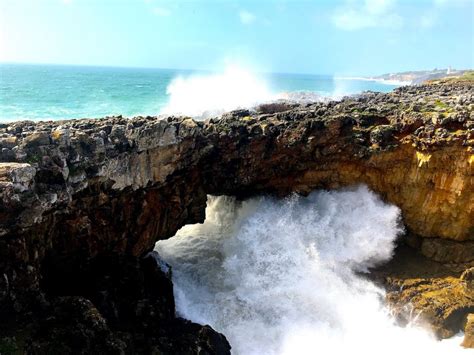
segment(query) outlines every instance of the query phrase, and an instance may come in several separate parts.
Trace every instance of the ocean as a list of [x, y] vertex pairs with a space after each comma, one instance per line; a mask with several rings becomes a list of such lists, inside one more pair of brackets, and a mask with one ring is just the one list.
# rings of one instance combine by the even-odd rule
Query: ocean
[[345, 95], [358, 93], [367, 90], [386, 92], [391, 91], [397, 85], [358, 79], [338, 78], [328, 75], [290, 74], [259, 74], [237, 66], [229, 66], [218, 72], [211, 72], [186, 70], [79, 66], [50, 65], [0, 64], [0, 121], [29, 120], [54, 120], [78, 118], [95, 118], [114, 115], [121, 115], [129, 117], [140, 115], [183, 114], [198, 117], [216, 114], [233, 109], [282, 98], [316, 99], [320, 96], [336, 98]]

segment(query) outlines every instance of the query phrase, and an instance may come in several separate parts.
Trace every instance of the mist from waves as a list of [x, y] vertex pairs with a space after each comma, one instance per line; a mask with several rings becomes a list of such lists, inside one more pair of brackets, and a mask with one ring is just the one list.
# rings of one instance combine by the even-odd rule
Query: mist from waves
[[218, 115], [234, 109], [252, 107], [262, 102], [271, 101], [277, 98], [271, 91], [264, 78], [237, 66], [227, 66], [224, 71], [220, 73], [202, 74], [193, 74], [189, 76], [179, 76], [172, 80], [166, 90], [169, 97], [167, 105], [161, 110], [161, 114], [167, 115], [171, 114], [186, 115], [205, 118]]
[[370, 267], [392, 258], [395, 240], [403, 231], [398, 208], [384, 203], [365, 186], [337, 191], [315, 191], [307, 197], [294, 196], [284, 199], [261, 197], [238, 202], [232, 197], [209, 197], [205, 223], [185, 226], [172, 238], [157, 243], [156, 249], [163, 259], [172, 266], [177, 312], [182, 316], [193, 321], [210, 325], [228, 338], [234, 354], [390, 354], [411, 353], [450, 354], [463, 353], [459, 337], [439, 342], [426, 330], [410, 325], [404, 328], [397, 326], [383, 302], [384, 291], [362, 276]]
[[255, 109], [259, 104], [283, 101], [286, 102], [306, 104], [321, 101], [338, 100], [347, 95], [356, 94], [368, 89], [382, 91], [390, 91], [394, 86], [383, 85], [361, 80], [352, 80], [340, 79], [333, 76], [297, 74], [259, 74], [247, 68], [234, 64], [229, 64], [223, 71], [211, 73], [190, 73], [175, 77], [168, 85], [166, 91], [168, 99], [167, 104], [161, 109], [160, 114], [165, 115], [181, 115], [190, 116], [197, 119], [204, 119], [217, 116], [236, 109]]

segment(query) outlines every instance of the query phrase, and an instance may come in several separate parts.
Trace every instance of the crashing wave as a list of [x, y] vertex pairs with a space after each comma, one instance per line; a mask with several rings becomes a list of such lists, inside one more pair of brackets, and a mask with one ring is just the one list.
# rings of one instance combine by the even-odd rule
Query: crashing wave
[[229, 197], [209, 198], [205, 223], [183, 227], [175, 237], [157, 243], [157, 250], [172, 267], [177, 310], [183, 317], [208, 325], [227, 336], [235, 354], [368, 354], [463, 354], [458, 338], [438, 343], [428, 331], [409, 325], [404, 328], [398, 327], [383, 302], [384, 291], [359, 274], [376, 264], [390, 259], [394, 248], [394, 241], [401, 232], [398, 208], [385, 204], [364, 186], [353, 190], [325, 192], [314, 192], [307, 197], [296, 196], [283, 200], [266, 197], [256, 198], [241, 202]]
[[241, 108], [247, 108], [252, 107], [259, 103], [271, 100], [275, 98], [264, 79], [244, 69], [234, 66], [229, 66], [221, 73], [204, 75], [200, 74], [194, 74], [187, 77], [180, 76], [171, 81], [167, 89], [167, 93], [169, 96], [168, 104], [162, 109], [161, 114], [170, 114], [185, 115], [200, 118], [206, 118], [219, 115], [225, 112]]
[[303, 91], [276, 93], [271, 89], [264, 76], [258, 75], [249, 71], [236, 66], [229, 66], [223, 72], [210, 74], [192, 74], [188, 76], [180, 76], [172, 80], [166, 89], [169, 99], [167, 105], [161, 110], [160, 115], [181, 115], [190, 116], [197, 119], [204, 119], [218, 116], [226, 112], [239, 109], [246, 109], [255, 110], [261, 104], [277, 103], [304, 104], [321, 101], [329, 101], [331, 97], [327, 97], [315, 92]]

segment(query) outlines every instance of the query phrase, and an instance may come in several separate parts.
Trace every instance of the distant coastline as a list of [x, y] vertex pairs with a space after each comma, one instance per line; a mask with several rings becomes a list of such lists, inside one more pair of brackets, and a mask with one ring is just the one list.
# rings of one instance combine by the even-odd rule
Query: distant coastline
[[450, 67], [445, 69], [438, 69], [419, 71], [409, 71], [397, 73], [388, 73], [376, 76], [363, 77], [357, 76], [339, 77], [335, 77], [336, 80], [349, 80], [370, 81], [388, 85], [399, 86], [413, 85], [420, 84], [426, 81], [440, 79], [462, 76], [471, 70], [468, 69], [457, 70]]
[[377, 77], [352, 77], [348, 76], [350, 77], [334, 77], [335, 80], [352, 80], [369, 81], [387, 85], [400, 86], [411, 85], [412, 81], [393, 79], [388, 79]]

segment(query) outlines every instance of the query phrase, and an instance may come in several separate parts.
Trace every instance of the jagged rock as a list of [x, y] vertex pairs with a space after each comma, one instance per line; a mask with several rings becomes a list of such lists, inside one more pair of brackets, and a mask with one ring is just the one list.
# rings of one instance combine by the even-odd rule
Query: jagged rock
[[406, 324], [411, 322], [418, 323], [424, 326], [429, 325], [436, 335], [440, 338], [448, 338], [465, 329], [463, 323], [469, 313], [474, 313], [474, 293], [467, 287], [472, 277], [473, 268], [466, 270], [459, 278], [459, 273], [449, 267], [426, 258], [407, 247], [399, 247], [393, 260], [373, 272], [387, 288], [386, 298], [393, 313], [401, 324]]
[[53, 316], [41, 321], [38, 327], [34, 329], [26, 347], [26, 351], [31, 354], [49, 354], [54, 353], [73, 354], [89, 354], [93, 353], [97, 354], [101, 353], [108, 354], [124, 354], [126, 349], [126, 344], [117, 337], [114, 336], [107, 323], [95, 306], [87, 299], [80, 297], [63, 297], [54, 302], [51, 313]]
[[463, 272], [460, 278], [463, 283], [464, 283], [464, 287], [465, 293], [469, 295], [474, 298], [474, 267], [468, 269]]
[[43, 145], [47, 145], [50, 143], [49, 134], [46, 132], [35, 132], [27, 136], [24, 139], [22, 143], [27, 148], [35, 147]]
[[[391, 286], [400, 288], [399, 292], [393, 291], [388, 294], [388, 299], [398, 319], [405, 322], [414, 321], [422, 324], [429, 324], [436, 335], [440, 338], [447, 338], [453, 336], [462, 329], [462, 321], [467, 314], [474, 311], [474, 298], [463, 292], [464, 291], [462, 283], [456, 278], [444, 277], [446, 278], [418, 278], [394, 282], [394, 280], [391, 280]], [[418, 316], [417, 321], [412, 317]]]
[[[95, 270], [99, 279], [108, 273], [107, 269], [98, 267], [97, 263], [107, 257], [140, 258], [152, 250], [156, 240], [170, 238], [182, 225], [203, 222], [207, 194], [247, 196], [262, 193], [284, 195], [293, 192], [305, 194], [317, 188], [331, 189], [363, 183], [401, 209], [408, 231], [422, 238], [421, 251], [440, 262], [471, 262], [474, 237], [474, 142], [472, 135], [474, 102], [473, 83], [450, 83], [404, 87], [387, 94], [370, 93], [337, 101], [292, 106], [290, 110], [270, 109], [264, 113], [241, 110], [225, 114], [221, 118], [198, 122], [186, 117], [138, 117], [131, 119], [115, 117], [54, 122], [14, 122], [0, 126], [2, 141], [0, 173], [0, 273], [0, 312], [22, 314], [37, 312], [37, 307], [58, 297], [71, 286], [67, 280], [83, 271]], [[71, 295], [90, 300], [108, 322], [115, 317], [115, 311], [122, 315], [119, 300], [126, 296], [115, 289], [120, 280], [109, 283], [104, 281], [109, 295], [116, 295], [117, 302], [105, 302], [107, 307], [94, 298], [100, 288], [97, 284], [88, 295], [81, 294], [81, 288], [75, 289]], [[214, 339], [190, 325], [186, 341], [205, 344]], [[447, 281], [438, 281], [433, 287], [441, 287]], [[456, 290], [462, 282], [456, 278]], [[158, 327], [173, 328], [163, 324]]]
[[216, 332], [212, 328], [190, 322], [175, 316], [174, 297], [169, 268], [162, 264], [155, 252], [143, 258], [112, 256], [100, 257], [85, 265], [63, 260], [61, 265], [53, 263], [44, 267], [48, 269], [47, 278], [43, 280], [43, 286], [50, 301], [43, 304], [33, 318], [28, 318], [18, 322], [16, 333], [26, 335], [26, 344], [10, 339], [8, 344], [13, 348], [25, 350], [28, 354], [156, 354], [230, 354], [230, 346], [224, 336]]

